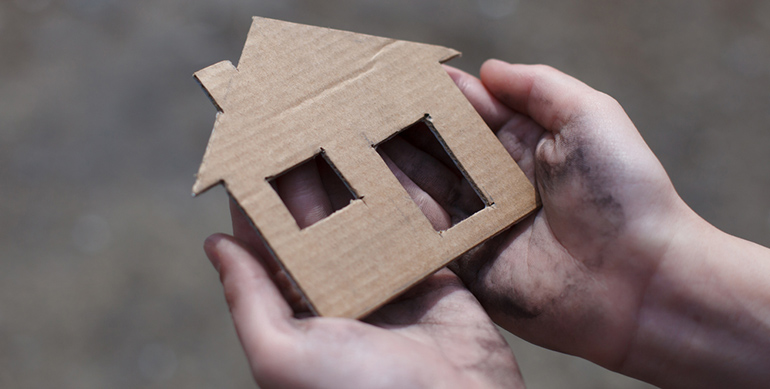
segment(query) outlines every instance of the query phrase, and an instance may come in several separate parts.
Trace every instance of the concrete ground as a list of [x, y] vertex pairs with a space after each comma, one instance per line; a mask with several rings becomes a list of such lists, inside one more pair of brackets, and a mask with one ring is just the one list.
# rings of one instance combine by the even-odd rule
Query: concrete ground
[[[448, 46], [465, 54], [451, 64], [475, 73], [485, 58], [494, 57], [515, 62], [551, 64], [618, 98], [663, 163], [683, 198], [703, 217], [725, 231], [770, 246], [770, 15], [770, 2], [758, 0], [704, 0], [621, 2], [592, 0], [579, 2], [494, 0], [292, 1], [114, 0], [6, 0], [0, 5], [0, 388], [167, 388], [253, 387], [253, 383], [232, 327], [217, 279], [200, 248], [204, 238], [214, 231], [229, 231], [226, 197], [221, 188], [191, 200], [190, 189], [216, 113], [191, 76], [194, 71], [224, 59], [237, 61], [252, 14]], [[646, 385], [611, 373], [584, 361], [538, 348], [511, 336], [511, 342], [530, 388], [634, 388]]]

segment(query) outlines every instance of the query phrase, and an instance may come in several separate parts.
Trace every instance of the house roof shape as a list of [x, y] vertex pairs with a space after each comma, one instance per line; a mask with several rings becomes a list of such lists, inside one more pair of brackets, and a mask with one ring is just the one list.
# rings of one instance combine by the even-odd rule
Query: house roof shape
[[[453, 49], [255, 17], [237, 67], [225, 60], [194, 73], [219, 111], [192, 191], [196, 195], [222, 182], [233, 199], [239, 204], [315, 313], [326, 316], [362, 317], [470, 249], [519, 220], [537, 207], [535, 189], [439, 64], [460, 55]], [[429, 120], [432, 130], [483, 199], [485, 208], [445, 231], [435, 231], [375, 150], [376, 146], [419, 120]], [[301, 229], [268, 181], [322, 152], [358, 196], [349, 205], [311, 226]]]

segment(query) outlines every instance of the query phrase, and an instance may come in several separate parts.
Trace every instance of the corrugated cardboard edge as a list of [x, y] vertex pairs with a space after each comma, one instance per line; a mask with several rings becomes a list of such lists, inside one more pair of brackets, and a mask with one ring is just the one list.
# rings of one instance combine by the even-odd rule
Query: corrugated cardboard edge
[[[428, 86], [429, 91], [435, 89], [439, 93], [443, 93], [447, 92], [447, 88], [451, 88], [451, 94], [459, 95], [462, 103], [457, 98], [453, 97], [448, 100], [445, 98], [442, 100], [450, 104], [462, 104], [456, 107], [466, 115], [473, 115], [464, 119], [460, 119], [460, 122], [474, 126], [484, 126], [483, 121], [473, 109], [456, 86], [437, 63], [443, 63], [459, 55], [458, 51], [438, 46], [427, 45], [401, 41], [395, 41], [391, 39], [375, 37], [334, 30], [319, 28], [310, 26], [306, 26], [260, 18], [255, 18], [244, 51], [237, 69], [228, 62], [224, 61], [195, 73], [195, 77], [203, 86], [209, 96], [215, 104], [219, 112], [217, 116], [217, 121], [209, 143], [207, 147], [203, 162], [196, 178], [196, 182], [193, 188], [194, 193], [200, 193], [215, 185], [224, 181], [228, 192], [245, 211], [250, 221], [255, 227], [260, 225], [266, 228], [265, 232], [267, 236], [257, 228], [257, 230], [266, 242], [271, 243], [267, 245], [279, 260], [278, 264], [282, 266], [287, 275], [297, 284], [298, 289], [306, 298], [310, 305], [314, 305], [311, 298], [308, 297], [308, 292], [301, 287], [301, 283], [297, 281], [297, 273], [292, 272], [292, 265], [295, 270], [302, 270], [305, 274], [305, 278], [307, 281], [307, 274], [311, 274], [316, 271], [320, 271], [319, 275], [313, 277], [317, 279], [313, 282], [317, 283], [319, 279], [323, 280], [324, 274], [329, 272], [324, 270], [325, 264], [330, 256], [328, 248], [336, 244], [330, 243], [325, 244], [326, 248], [322, 251], [315, 253], [310, 249], [312, 251], [307, 251], [292, 249], [287, 244], [287, 240], [292, 241], [300, 240], [308, 238], [310, 240], [301, 246], [312, 247], [312, 237], [324, 236], [318, 234], [325, 228], [333, 228], [341, 223], [352, 221], [351, 217], [365, 209], [361, 205], [366, 201], [365, 207], [370, 207], [374, 204], [382, 204], [381, 199], [378, 203], [377, 196], [368, 197], [370, 193], [362, 193], [368, 200], [358, 200], [358, 206], [354, 207], [347, 207], [341, 210], [332, 217], [325, 219], [306, 231], [299, 231], [296, 225], [293, 221], [281, 220], [291, 216], [284, 210], [280, 200], [276, 198], [276, 194], [268, 188], [264, 186], [264, 181], [261, 185], [261, 188], [248, 188], [244, 187], [243, 182], [237, 182], [227, 183], [231, 179], [241, 180], [237, 177], [252, 177], [248, 180], [259, 180], [260, 177], [266, 177], [277, 174], [293, 165], [298, 163], [307, 158], [311, 157], [313, 153], [325, 147], [323, 143], [319, 144], [314, 139], [318, 134], [310, 136], [307, 146], [303, 146], [305, 151], [303, 151], [299, 154], [293, 151], [288, 150], [286, 146], [299, 144], [304, 141], [300, 134], [293, 133], [289, 134], [291, 138], [282, 142], [270, 144], [270, 139], [278, 139], [276, 138], [270, 138], [270, 133], [260, 132], [258, 131], [253, 134], [249, 133], [249, 138], [245, 138], [229, 139], [224, 128], [229, 128], [234, 126], [233, 120], [239, 120], [244, 122], [238, 125], [243, 136], [243, 131], [250, 131], [255, 130], [253, 125], [278, 120], [296, 120], [298, 114], [309, 114], [316, 119], [324, 117], [313, 114], [313, 105], [303, 104], [297, 105], [298, 103], [294, 102], [289, 105], [293, 110], [292, 115], [287, 116], [285, 110], [279, 109], [273, 117], [268, 115], [260, 118], [256, 121], [244, 115], [253, 114], [255, 104], [261, 109], [270, 108], [266, 103], [271, 103], [273, 99], [258, 95], [248, 94], [253, 92], [244, 93], [243, 86], [248, 87], [247, 81], [242, 78], [239, 82], [239, 87], [231, 91], [230, 88], [234, 88], [233, 86], [236, 78], [243, 75], [242, 70], [253, 76], [256, 68], [254, 64], [254, 60], [264, 59], [264, 55], [271, 55], [270, 50], [284, 50], [288, 46], [292, 46], [297, 42], [315, 42], [323, 45], [327, 43], [331, 44], [338, 40], [347, 40], [347, 49], [343, 50], [345, 60], [355, 60], [355, 58], [349, 58], [349, 54], [355, 55], [359, 47], [365, 50], [373, 49], [370, 61], [378, 61], [390, 55], [391, 59], [388, 65], [389, 77], [393, 77], [399, 78], [404, 76], [412, 82], [417, 81], [421, 86], [425, 80], [415, 79], [413, 76], [420, 73], [421, 77], [427, 75], [429, 80], [436, 80], [437, 84]], [[473, 231], [468, 228], [475, 228], [481, 226], [480, 221], [488, 219], [488, 216], [478, 216], [475, 220], [461, 222], [457, 227], [444, 232], [432, 235], [425, 236], [435, 236], [429, 239], [433, 241], [433, 245], [440, 241], [452, 242], [458, 238], [463, 238], [451, 245], [458, 249], [462, 248], [463, 251], [459, 252], [451, 248], [452, 258], [443, 258], [440, 262], [430, 258], [430, 270], [422, 271], [415, 273], [416, 277], [409, 276], [408, 281], [400, 286], [390, 290], [378, 301], [369, 299], [367, 304], [351, 304], [351, 301], [343, 300], [339, 298], [333, 298], [324, 302], [327, 310], [330, 306], [328, 301], [341, 301], [345, 307], [336, 308], [328, 310], [329, 314], [353, 317], [360, 317], [370, 312], [391, 300], [418, 281], [424, 279], [457, 256], [468, 251], [483, 241], [504, 230], [512, 224], [520, 220], [537, 208], [537, 196], [532, 186], [519, 170], [518, 175], [512, 176], [506, 178], [514, 181], [518, 180], [520, 182], [515, 185], [517, 192], [522, 190], [521, 181], [524, 180], [529, 188], [527, 191], [527, 199], [532, 198], [532, 201], [526, 200], [525, 204], [518, 200], [513, 203], [517, 207], [516, 216], [504, 221], [498, 217], [493, 217], [496, 222], [492, 230], [483, 237], [479, 236], [479, 241], [475, 241], [473, 245], [467, 245], [464, 243], [456, 243], [461, 241], [464, 242], [474, 238], [481, 233], [476, 232], [469, 234], [470, 238], [466, 239], [460, 231]], [[405, 102], [391, 101], [389, 104], [386, 100], [383, 105], [377, 107], [377, 103], [367, 105], [366, 100], [355, 100], [355, 104], [363, 104], [364, 110], [361, 112], [367, 112], [374, 107], [374, 111], [380, 112], [385, 109], [391, 109], [390, 113], [386, 113], [390, 119], [383, 121], [382, 128], [395, 133], [410, 124], [409, 118], [416, 119], [413, 115], [415, 114], [413, 107], [407, 112], [396, 112], [394, 117], [393, 107], [403, 105]], [[312, 92], [313, 98], [327, 98], [339, 92], [352, 82], [360, 83], [365, 81], [372, 77], [376, 77], [378, 73], [371, 73], [372, 68], [367, 65], [358, 69], [363, 69], [352, 73], [352, 78], [345, 79], [343, 78], [331, 84], [326, 83], [324, 87], [318, 92]], [[207, 161], [212, 162], [210, 154], [212, 150], [216, 151], [213, 146], [217, 141], [224, 142], [234, 147], [247, 148], [251, 145], [261, 145], [260, 157], [255, 160], [255, 154], [240, 154], [236, 155], [231, 153], [225, 156], [219, 156], [219, 158], [226, 158], [226, 160], [217, 162], [213, 167]], [[275, 91], [279, 93], [292, 93], [294, 89], [298, 88], [302, 89], [315, 84], [312, 83], [319, 80], [326, 82], [323, 73], [319, 76], [308, 80], [304, 83], [300, 81], [292, 79], [295, 84], [282, 84], [283, 88], [270, 87], [269, 83], [261, 86], [261, 92], [255, 92], [264, 95], [263, 91]], [[418, 215], [419, 211], [414, 203], [407, 205], [409, 209], [402, 209], [400, 213], [406, 217], [407, 214], [412, 215], [397, 223], [397, 225], [411, 230], [417, 227], [415, 226], [404, 224], [407, 220], [412, 220], [419, 223], [423, 229], [426, 226], [430, 227], [429, 223], [425, 220], [420, 219], [421, 217], [424, 219], [424, 215]], [[394, 50], [401, 50], [403, 49], [412, 50], [409, 55], [423, 58], [427, 56], [436, 56], [431, 58], [432, 64], [425, 62], [424, 65], [419, 65], [422, 69], [418, 69], [403, 66], [412, 62], [408, 56], [395, 57], [396, 63], [393, 58]], [[481, 165], [496, 160], [490, 155], [495, 153], [499, 158], [501, 150], [511, 162], [510, 155], [507, 154], [495, 138], [496, 145], [493, 145], [496, 152], [488, 155], [481, 156], [481, 160], [486, 162], [471, 163], [468, 167], [476, 173], [471, 172], [471, 175], [484, 171], [479, 169]], [[483, 186], [490, 184], [482, 182], [480, 183], [475, 180], [469, 180], [470, 182], [479, 184], [479, 187], [474, 187], [475, 190], [483, 196], [490, 196], [486, 202], [489, 206], [490, 210], [499, 209], [501, 205], [495, 203], [494, 195], [489, 195], [488, 188]], [[458, 120], [458, 112], [448, 111], [445, 109], [435, 109], [442, 112], [439, 118], [444, 132], [447, 128], [446, 126]], [[441, 143], [450, 151], [455, 147], [462, 149], [461, 153], [466, 156], [459, 159], [454, 156], [451, 157], [458, 162], [463, 158], [468, 158], [469, 150], [478, 149], [476, 146], [468, 147], [463, 146], [462, 143], [457, 143], [456, 135], [452, 135], [449, 140], [454, 142], [454, 146], [448, 147], [445, 141]], [[324, 58], [317, 58], [305, 56], [306, 51], [298, 52], [300, 62], [290, 62], [292, 66], [286, 65], [275, 70], [280, 72], [292, 67], [297, 64], [309, 61], [313, 62]], [[351, 139], [332, 147], [332, 154], [335, 158], [339, 157], [339, 147], [343, 149], [352, 147], [356, 142], [350, 143], [355, 138], [345, 138]], [[364, 131], [361, 133], [368, 142], [373, 143], [377, 143], [386, 138], [382, 135], [382, 131], [373, 135]], [[337, 266], [336, 270], [345, 268], [338, 268], [346, 263], [351, 264], [355, 262], [348, 262], [358, 257], [354, 256], [350, 258], [333, 259], [328, 266]], [[280, 44], [270, 47], [270, 39], [278, 38], [278, 42], [284, 40], [283, 33], [296, 34], [292, 39]], [[428, 104], [420, 114], [422, 117], [425, 113], [432, 114], [434, 111], [435, 105]], [[265, 169], [256, 168], [262, 164], [258, 163], [254, 164], [256, 160], [268, 162], [268, 165], [275, 166]], [[354, 265], [358, 269], [356, 274], [365, 274], [361, 272], [372, 267], [367, 265]], [[382, 164], [378, 167], [367, 162], [366, 165], [378, 169], [376, 174], [384, 174], [382, 168], [388, 169]], [[344, 174], [351, 174], [354, 167], [349, 164], [343, 164], [347, 172], [337, 173]], [[399, 65], [407, 71], [394, 77], [393, 70], [397, 70]], [[323, 107], [328, 107], [332, 106], [341, 108], [345, 108], [344, 104], [335, 104], [327, 102]], [[234, 174], [228, 176], [229, 173], [221, 170], [222, 166], [231, 169], [235, 168]], [[287, 125], [288, 128], [304, 128], [301, 120], [297, 124], [291, 125]], [[270, 244], [276, 244], [281, 249], [283, 254], [276, 252]], [[317, 296], [329, 296], [327, 287], [327, 291], [315, 292]], [[489, 130], [489, 135], [483, 136], [485, 144], [489, 144], [489, 136], [494, 137]], [[315, 48], [303, 46], [294, 50], [316, 50]], [[328, 46], [330, 51], [326, 55], [334, 55], [334, 46]], [[421, 90], [421, 95], [432, 96], [428, 90]], [[256, 97], [261, 97], [261, 103], [249, 101]], [[256, 51], [260, 53], [257, 57], [249, 56], [250, 51], [252, 54]], [[306, 269], [301, 269], [296, 266], [304, 266], [303, 263], [310, 266]], [[298, 34], [308, 38], [298, 40], [296, 36]], [[510, 202], [503, 202], [503, 207], [510, 207]], [[312, 72], [317, 72], [317, 67], [307, 69]], [[398, 97], [398, 93], [390, 93], [391, 97]], [[394, 178], [388, 178], [386, 181], [392, 182], [396, 182]], [[386, 77], [382, 80], [388, 80], [385, 86], [389, 85], [390, 79]], [[244, 60], [252, 62], [244, 67]], [[393, 192], [390, 188], [388, 190], [394, 193], [401, 191], [403, 187]], [[326, 122], [334, 123], [330, 116]], [[270, 145], [271, 149], [265, 149], [263, 145]], [[436, 132], [434, 128], [434, 133], [441, 137], [441, 132]], [[358, 153], [356, 158], [363, 158], [362, 154]], [[484, 215], [490, 215], [489, 211], [485, 212], [480, 212]], [[377, 283], [388, 282], [387, 280], [378, 280]], [[339, 114], [339, 112], [330, 111], [329, 114]], [[382, 269], [381, 265], [377, 265], [374, 269]], [[423, 268], [414, 264], [414, 269]], [[367, 42], [371, 42], [374, 45], [366, 46]], [[251, 108], [243, 103], [251, 103]], [[353, 95], [349, 95], [346, 99], [350, 100]], [[375, 179], [380, 176], [373, 176], [376, 178], [368, 178], [367, 180]], [[313, 262], [320, 259], [324, 259], [322, 262]], [[231, 117], [231, 121], [223, 120], [229, 117]], [[267, 45], [267, 51], [264, 51], [264, 45]], [[231, 116], [233, 112], [237, 113], [235, 117]], [[344, 137], [348, 137], [356, 134], [348, 134]], [[269, 131], [275, 131], [273, 126]], [[247, 169], [242, 172], [237, 169]], [[296, 111], [297, 106], [302, 110]], [[360, 174], [356, 173], [356, 174], [360, 180]], [[476, 143], [476, 138], [471, 141]], [[428, 108], [428, 106], [434, 106], [434, 108]], [[459, 167], [464, 164], [458, 163]], [[385, 272], [391, 274], [393, 271]], [[434, 72], [441, 72], [441, 75]], [[394, 219], [389, 222], [396, 222]], [[415, 74], [414, 70], [419, 70]], [[507, 210], [505, 214], [510, 214]], [[414, 258], [419, 260], [419, 256]], [[359, 45], [363, 42], [364, 46]], [[351, 54], [350, 49], [354, 50]], [[335, 58], [344, 58], [342, 57], [332, 57]], [[409, 72], [414, 73], [410, 76]], [[252, 82], [257, 83], [256, 79]], [[282, 107], [279, 103], [278, 108]], [[382, 216], [381, 211], [378, 215]], [[399, 236], [404, 234], [402, 231]], [[312, 125], [314, 122], [308, 122]], [[308, 150], [317, 150], [311, 152]], [[372, 278], [367, 276], [366, 279]], [[285, 261], [289, 261], [288, 265]], [[261, 41], [266, 40], [266, 43]], [[421, 50], [422, 52], [414, 51]], [[489, 176], [485, 173], [484, 176]], [[499, 191], [497, 196], [500, 196]], [[502, 196], [501, 199], [507, 196]], [[523, 205], [527, 208], [522, 208]], [[337, 281], [338, 284], [342, 281]], [[336, 221], [329, 219], [336, 219]], [[295, 153], [290, 155], [289, 153]], [[371, 187], [377, 187], [377, 185]]]

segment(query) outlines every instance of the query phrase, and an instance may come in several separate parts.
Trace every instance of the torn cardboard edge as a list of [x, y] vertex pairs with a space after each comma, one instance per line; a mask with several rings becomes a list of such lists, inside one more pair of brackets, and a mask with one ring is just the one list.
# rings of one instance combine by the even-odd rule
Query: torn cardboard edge
[[[532, 185], [440, 65], [460, 53], [446, 48], [256, 17], [253, 22], [237, 68], [226, 60], [194, 73], [219, 112], [193, 190], [196, 195], [221, 182], [251, 222], [282, 269], [317, 315], [357, 318], [370, 313], [465, 252], [507, 228], [537, 208], [537, 196]], [[431, 131], [485, 204], [484, 208], [448, 229], [436, 232], [376, 151], [375, 147], [414, 123], [428, 118]], [[317, 223], [301, 228], [269, 181], [321, 152], [339, 177], [358, 198]]]

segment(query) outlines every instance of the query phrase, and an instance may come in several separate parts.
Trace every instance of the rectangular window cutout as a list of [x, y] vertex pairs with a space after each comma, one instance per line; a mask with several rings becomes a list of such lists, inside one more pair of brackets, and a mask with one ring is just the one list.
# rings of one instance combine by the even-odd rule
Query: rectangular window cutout
[[426, 117], [376, 146], [377, 151], [403, 186], [431, 223], [436, 231], [444, 231], [490, 205], [469, 178], [467, 174], [440, 137], [430, 121], [430, 116]]
[[301, 229], [308, 227], [350, 204], [352, 200], [359, 198], [326, 155], [323, 150], [318, 154], [298, 165], [289, 169], [274, 177], [269, 177], [268, 181], [279, 196]]

